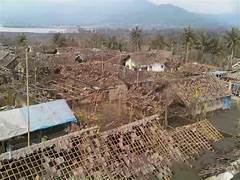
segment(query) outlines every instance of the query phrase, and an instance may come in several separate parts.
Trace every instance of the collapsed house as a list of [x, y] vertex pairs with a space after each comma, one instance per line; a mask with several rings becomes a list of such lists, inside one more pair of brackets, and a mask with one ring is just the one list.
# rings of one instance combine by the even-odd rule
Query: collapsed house
[[17, 66], [18, 62], [18, 56], [15, 55], [12, 51], [5, 48], [3, 49], [4, 48], [0, 48], [0, 66], [8, 69], [13, 69]]
[[79, 56], [80, 56], [83, 62], [99, 62], [103, 61], [105, 62], [107, 60], [120, 54], [120, 52], [119, 51], [111, 50], [104, 50], [93, 48], [95, 49], [83, 49], [79, 50], [76, 52], [74, 53]]
[[[56, 59], [56, 55], [49, 54], [37, 53], [30, 52], [28, 55], [29, 65], [28, 63], [29, 69], [30, 81], [34, 82], [32, 83], [41, 82], [41, 80], [45, 80], [47, 78], [53, 78], [55, 73], [57, 73], [58, 70], [60, 65], [57, 58]], [[24, 76], [25, 76], [26, 68], [26, 64], [25, 55], [21, 55], [22, 58], [20, 62], [16, 68], [15, 69]]]
[[125, 100], [127, 105], [132, 108], [133, 108], [135, 113], [142, 117], [148, 116], [159, 113], [160, 114], [164, 112], [167, 106], [171, 104], [173, 102], [174, 96], [171, 92], [168, 91], [167, 85], [166, 81], [161, 83], [150, 86], [132, 86], [129, 90], [129, 91]]
[[179, 66], [178, 71], [182, 72], [183, 73], [188, 76], [191, 76], [205, 74], [209, 74], [210, 72], [219, 70], [219, 68], [211, 65], [195, 63], [187, 63], [183, 64], [180, 68]]
[[35, 90], [40, 89], [48, 91], [54, 94], [53, 98], [63, 98], [67, 100], [71, 105], [73, 101], [79, 102], [79, 104], [88, 104], [94, 101], [96, 102], [103, 101], [112, 101], [120, 99], [126, 96], [128, 90], [130, 86], [136, 84], [140, 86], [145, 85], [150, 85], [152, 81], [150, 75], [143, 72], [136, 72], [125, 69], [119, 66], [114, 66], [108, 63], [101, 64], [103, 63], [90, 63], [70, 65], [66, 65], [61, 67], [59, 73], [54, 76], [51, 80], [41, 84], [42, 85], [38, 84], [35, 86]]
[[72, 178], [83, 179], [87, 178], [94, 179], [140, 179], [138, 178], [149, 179], [155, 178], [157, 179], [170, 180], [173, 173], [171, 167], [174, 162], [187, 162], [196, 156], [198, 156], [203, 149], [214, 150], [210, 142], [216, 142], [223, 138], [221, 134], [207, 121], [198, 122], [192, 125], [180, 128], [175, 130], [170, 133], [163, 129], [159, 123], [157, 116], [153, 116], [106, 132], [98, 133], [98, 127], [83, 130], [39, 144], [11, 152], [0, 155], [0, 178], [4, 180], [9, 179], [19, 179], [23, 178], [34, 179], [38, 178], [53, 179], [67, 179]]
[[224, 80], [229, 83], [229, 88], [231, 91], [233, 95], [238, 96], [239, 96], [240, 92], [240, 72], [238, 71], [234, 72], [231, 72], [226, 74], [223, 78], [223, 80]]
[[226, 110], [224, 109], [229, 109], [231, 105], [231, 93], [225, 82], [220, 80], [215, 77], [207, 75], [200, 75], [202, 76], [197, 76], [183, 79], [178, 81], [177, 83], [172, 86], [174, 89], [177, 95], [186, 106], [189, 110], [190, 113], [191, 111], [191, 115], [196, 115], [213, 111], [221, 109]]
[[18, 64], [19, 62], [19, 58], [12, 50], [7, 47], [4, 47], [0, 45], [0, 84], [5, 84], [11, 81], [15, 75], [14, 73], [13, 75], [13, 71]]
[[[49, 81], [42, 87], [36, 85], [36, 94], [42, 89], [43, 95], [39, 98], [47, 97], [54, 99], [62, 98], [66, 99], [70, 106], [75, 111], [81, 111], [86, 108], [87, 114], [94, 114], [99, 110], [104, 108], [103, 104], [109, 104], [108, 108], [118, 108], [124, 114], [123, 120], [123, 124], [149, 116], [157, 113], [162, 114], [167, 111], [168, 113], [168, 118], [174, 119], [180, 117], [185, 119], [190, 115], [199, 115], [220, 109], [229, 109], [231, 104], [231, 94], [228, 90], [225, 83], [214, 77], [209, 75], [195, 76], [190, 78], [186, 78], [180, 74], [164, 73], [151, 75], [144, 71], [132, 71], [118, 65], [113, 65], [110, 63], [85, 63], [76, 65], [67, 65], [61, 68], [60, 74], [53, 80]], [[119, 126], [121, 123], [112, 119], [116, 126], [115, 127]], [[105, 129], [106, 126], [102, 123], [101, 127]], [[111, 102], [113, 106], [109, 106]]]
[[[128, 88], [125, 82], [116, 75], [104, 69], [101, 64], [95, 63], [93, 64], [85, 64], [70, 66], [66, 66], [61, 69], [61, 72], [58, 77], [48, 83], [50, 88], [57, 89], [59, 96], [70, 101], [78, 100], [80, 103], [85, 104], [91, 103], [93, 101], [98, 102], [105, 99], [112, 101], [119, 98], [119, 96], [123, 96], [127, 91]], [[96, 94], [95, 98], [93, 94]]]
[[[30, 106], [29, 109], [30, 128], [30, 132], [35, 132], [46, 129], [56, 127], [62, 125], [66, 125], [70, 123], [76, 122], [76, 119], [69, 107], [65, 101], [66, 100], [59, 100]], [[6, 111], [0, 111], [0, 132], [1, 152], [5, 152], [7, 149], [8, 151], [11, 145], [13, 149], [17, 149], [20, 147], [24, 147], [24, 141], [26, 142], [25, 138], [21, 139], [20, 136], [25, 135], [28, 131], [28, 110], [26, 106], [22, 108], [14, 109]]]
[[56, 55], [56, 56], [59, 61], [60, 62], [64, 64], [68, 63], [69, 64], [89, 62], [88, 63], [100, 62], [104, 62], [120, 54], [120, 52], [115, 50], [105, 50], [93, 48], [94, 49], [87, 49], [71, 48], [67, 48], [61, 49], [60, 47], [59, 52], [60, 53]]
[[160, 50], [162, 51], [157, 51], [141, 52], [131, 53], [127, 55], [120, 55], [115, 57], [111, 59], [109, 59], [109, 61], [115, 64], [120, 64], [127, 67], [131, 70], [147, 71], [158, 72], [164, 72], [165, 70], [172, 71], [172, 70], [177, 67], [173, 67], [178, 63], [175, 62], [171, 52]]

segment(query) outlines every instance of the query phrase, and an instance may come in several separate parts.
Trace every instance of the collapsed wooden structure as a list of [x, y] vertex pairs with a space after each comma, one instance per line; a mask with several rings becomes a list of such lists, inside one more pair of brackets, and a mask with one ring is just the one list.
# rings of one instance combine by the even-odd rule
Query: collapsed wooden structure
[[213, 150], [211, 143], [219, 140], [223, 136], [207, 121], [202, 121], [195, 124], [177, 129], [170, 133], [162, 128], [157, 115], [132, 123], [106, 132], [99, 133], [97, 127], [83, 130], [39, 144], [12, 152], [7, 153], [0, 155], [0, 179], [7, 180], [26, 178], [27, 179], [34, 179], [39, 178], [44, 179], [68, 179], [74, 177], [78, 179], [135, 179], [139, 178], [146, 179], [150, 179], [154, 177], [158, 179], [168, 180], [171, 179], [172, 173], [171, 166], [173, 162], [178, 161], [188, 162], [194, 155], [198, 155], [202, 149], [206, 149]]

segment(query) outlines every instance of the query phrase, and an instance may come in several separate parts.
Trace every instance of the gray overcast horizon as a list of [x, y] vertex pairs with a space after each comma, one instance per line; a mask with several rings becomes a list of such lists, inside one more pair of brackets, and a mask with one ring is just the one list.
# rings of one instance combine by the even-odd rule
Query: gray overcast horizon
[[[151, 2], [155, 4], [172, 4], [185, 9], [192, 12], [210, 14], [221, 14], [232, 13], [240, 11], [239, 7], [240, 1], [240, 0], [145, 0]], [[136, 1], [137, 3], [137, 0], [0, 0], [0, 5], [2, 9], [7, 13], [7, 9], [11, 8], [11, 12], [14, 12], [14, 9], [23, 8], [21, 7], [25, 6], [26, 10], [37, 3], [52, 4], [58, 4], [60, 3], [64, 5], [65, 4], [73, 2], [78, 2], [84, 5], [85, 4], [91, 4], [96, 7], [97, 6], [101, 4], [114, 3], [126, 3], [132, 1]]]

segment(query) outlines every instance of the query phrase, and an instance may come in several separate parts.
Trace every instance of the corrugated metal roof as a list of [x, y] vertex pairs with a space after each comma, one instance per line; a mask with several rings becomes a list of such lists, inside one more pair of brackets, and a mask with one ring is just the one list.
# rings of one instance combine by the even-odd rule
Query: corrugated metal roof
[[[54, 101], [30, 106], [30, 128], [31, 132], [42, 129], [44, 129], [58, 125], [76, 121], [76, 119], [71, 110], [67, 104], [65, 100], [56, 100], [58, 101]], [[24, 108], [15, 109], [7, 111], [4, 111], [0, 112], [0, 141], [12, 138], [13, 137], [27, 133], [27, 107], [22, 107]]]

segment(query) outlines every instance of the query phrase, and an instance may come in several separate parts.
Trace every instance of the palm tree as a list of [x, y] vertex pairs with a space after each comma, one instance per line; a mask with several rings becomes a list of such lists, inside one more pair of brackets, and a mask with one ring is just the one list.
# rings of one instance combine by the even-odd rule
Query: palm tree
[[167, 46], [168, 47], [169, 46], [165, 41], [164, 37], [160, 35], [157, 35], [150, 43], [150, 49], [156, 49], [160, 50], [165, 48]]
[[66, 45], [66, 40], [67, 42], [65, 35], [61, 33], [55, 33], [52, 38], [52, 40], [53, 44], [59, 47], [62, 47]]
[[173, 56], [175, 54], [174, 49], [177, 44], [178, 44], [176, 40], [173, 38], [169, 38], [166, 43], [166, 44], [170, 50]]
[[27, 44], [28, 39], [27, 38], [25, 34], [23, 33], [19, 33], [21, 34], [17, 34], [16, 39], [16, 41], [17, 45], [24, 46], [28, 45]]
[[217, 49], [217, 44], [218, 46], [216, 39], [212, 38], [210, 35], [205, 32], [204, 33], [200, 33], [198, 36], [198, 37], [195, 42], [195, 48], [201, 51], [202, 55], [201, 59], [202, 58], [203, 60], [203, 55], [206, 53], [210, 53], [214, 54], [214, 53]]
[[117, 50], [118, 48], [118, 41], [116, 36], [111, 36], [113, 37], [109, 37], [106, 41], [108, 42], [106, 42], [106, 46], [110, 49]]
[[135, 50], [141, 50], [142, 42], [142, 29], [138, 27], [134, 27], [136, 28], [132, 29], [131, 34], [131, 40], [134, 46], [135, 46]]
[[189, 27], [187, 28], [185, 28], [184, 31], [184, 43], [186, 47], [185, 50], [185, 54], [186, 54], [185, 58], [185, 62], [188, 62], [189, 58], [189, 54], [191, 47], [194, 43], [195, 39], [195, 36], [193, 30]]
[[205, 32], [203, 33], [201, 33], [199, 34], [197, 39], [195, 43], [196, 47], [195, 45], [196, 49], [202, 50], [201, 51], [204, 53], [206, 53], [210, 51], [212, 46], [214, 42], [213, 38], [212, 38]]
[[230, 59], [230, 67], [232, 67], [233, 60], [235, 55], [235, 52], [238, 45], [239, 47], [240, 43], [240, 32], [237, 28], [231, 27], [233, 28], [229, 31], [227, 31], [224, 37], [227, 48], [229, 48], [231, 52]]

